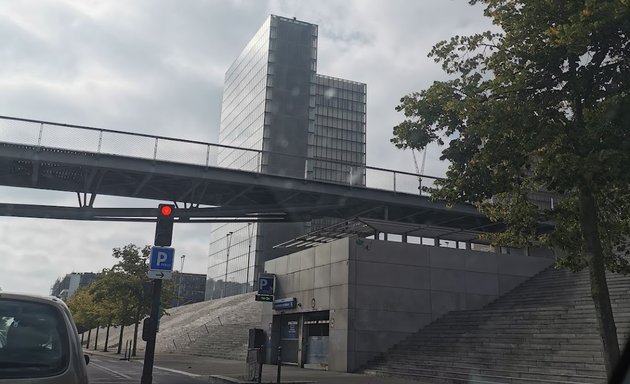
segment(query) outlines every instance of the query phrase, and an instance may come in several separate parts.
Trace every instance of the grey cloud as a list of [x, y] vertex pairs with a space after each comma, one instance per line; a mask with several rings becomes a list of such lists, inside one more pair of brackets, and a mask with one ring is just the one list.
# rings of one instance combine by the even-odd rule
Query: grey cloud
[[[10, 115], [206, 141], [217, 141], [224, 72], [270, 12], [320, 24], [318, 72], [368, 83], [368, 165], [414, 171], [411, 153], [395, 149], [390, 142], [393, 128], [403, 117], [393, 110], [402, 95], [427, 87], [433, 80], [445, 78], [439, 66], [426, 56], [432, 45], [455, 34], [470, 34], [492, 27], [482, 18], [480, 7], [469, 7], [466, 1], [367, 0], [306, 2], [282, 0], [258, 1], [212, 1], [194, 0], [183, 2], [143, 0], [133, 1], [15, 1], [3, 5], [0, 11], [0, 33], [3, 43], [0, 47], [0, 115]], [[112, 265], [111, 249], [129, 243], [146, 244], [151, 242], [153, 234], [151, 224], [91, 223], [26, 219], [0, 218], [0, 250], [13, 256], [10, 267], [0, 265], [0, 286], [4, 289], [16, 289], [27, 284], [32, 292], [46, 293], [56, 277], [72, 271], [96, 270]], [[174, 241], [178, 254], [187, 254], [185, 270], [205, 273], [210, 227], [201, 224], [177, 226]], [[0, 202], [76, 205], [76, 195], [0, 187]], [[154, 206], [155, 202], [99, 196], [97, 206]], [[437, 161], [440, 150], [431, 146], [427, 157], [426, 174], [443, 174], [446, 165]], [[37, 265], [32, 265], [37, 254]]]
[[[51, 285], [57, 277], [73, 272], [98, 271], [112, 266], [116, 260], [111, 256], [112, 248], [132, 243], [141, 246], [152, 243], [154, 226], [150, 223], [75, 222], [65, 221], [11, 218], [0, 218], [0, 227], [2, 231], [0, 250], [5, 257], [0, 268], [0, 286], [3, 290], [22, 291], [43, 294], [47, 293]], [[208, 224], [182, 224], [177, 226], [174, 232], [174, 244], [178, 244], [177, 255], [187, 254], [185, 272], [205, 273], [206, 265]]]

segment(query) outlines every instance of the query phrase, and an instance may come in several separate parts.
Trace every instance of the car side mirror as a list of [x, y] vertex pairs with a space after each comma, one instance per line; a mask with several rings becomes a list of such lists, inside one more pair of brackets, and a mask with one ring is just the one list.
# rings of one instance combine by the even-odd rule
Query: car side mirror
[[88, 365], [90, 361], [90, 359], [89, 355], [85, 354], [84, 353], [84, 357], [86, 364], [87, 365]]

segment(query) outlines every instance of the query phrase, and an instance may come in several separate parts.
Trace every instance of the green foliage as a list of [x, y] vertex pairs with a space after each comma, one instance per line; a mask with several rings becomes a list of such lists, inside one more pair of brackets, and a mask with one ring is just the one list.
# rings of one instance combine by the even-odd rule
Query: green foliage
[[[451, 139], [441, 158], [450, 162], [446, 177], [431, 190], [433, 198], [475, 204], [493, 220], [505, 224], [504, 231], [486, 236], [492, 243], [513, 245], [542, 244], [564, 251], [557, 260], [557, 264], [575, 271], [588, 268], [607, 374], [611, 376], [619, 357], [617, 333], [607, 287], [605, 270], [630, 273], [628, 242], [630, 235], [630, 101], [630, 2], [626, 0], [470, 0], [471, 4], [485, 4], [485, 13], [502, 32], [486, 32], [466, 37], [457, 36], [437, 44], [429, 54], [454, 79], [435, 83], [426, 90], [403, 97], [397, 109], [405, 114], [405, 120], [394, 128], [393, 143], [400, 148], [422, 149], [432, 142], [443, 145], [445, 136]], [[538, 204], [531, 198], [542, 192], [555, 199], [553, 206]], [[538, 223], [547, 223], [547, 231]]]
[[90, 285], [89, 289], [92, 294], [96, 304], [101, 309], [101, 325], [115, 324], [118, 325], [128, 325], [132, 323], [134, 314], [133, 310], [136, 299], [130, 294], [130, 289], [133, 285], [128, 276], [123, 273], [110, 270], [103, 270], [99, 278]]
[[[454, 79], [435, 83], [428, 89], [403, 97], [397, 110], [404, 113], [405, 120], [395, 127], [392, 142], [400, 148], [423, 148], [433, 141], [443, 145], [445, 136], [451, 139], [440, 157], [451, 162], [446, 177], [431, 191], [434, 197], [452, 202], [467, 202], [477, 205], [494, 220], [506, 223], [505, 231], [487, 237], [496, 244], [524, 245], [533, 243], [562, 248], [565, 252], [557, 264], [579, 271], [587, 265], [588, 245], [580, 196], [594, 196], [597, 223], [595, 236], [601, 244], [606, 267], [612, 271], [629, 272], [628, 251], [630, 199], [630, 46], [630, 6], [628, 1], [616, 0], [585, 1], [481, 0], [471, 2], [485, 5], [485, 13], [503, 32], [486, 32], [470, 36], [457, 36], [437, 44], [429, 54]], [[555, 199], [553, 209], [537, 207], [528, 197], [542, 190]], [[539, 222], [555, 223], [555, 229], [550, 232], [540, 231]]]
[[[147, 246], [140, 248], [132, 243], [121, 248], [114, 248], [112, 253], [117, 262], [109, 269], [104, 269], [97, 280], [85, 289], [80, 289], [67, 301], [76, 321], [86, 329], [98, 326], [115, 325], [132, 325], [150, 314], [150, 293], [151, 281], [147, 276], [149, 255], [151, 247]], [[161, 313], [166, 314], [166, 304], [173, 299], [173, 284], [170, 280], [163, 283]]]
[[86, 288], [81, 288], [76, 291], [72, 297], [68, 299], [67, 304], [74, 318], [77, 327], [80, 331], [90, 329], [99, 325], [99, 311], [97, 306], [95, 303], [94, 298], [90, 291]]

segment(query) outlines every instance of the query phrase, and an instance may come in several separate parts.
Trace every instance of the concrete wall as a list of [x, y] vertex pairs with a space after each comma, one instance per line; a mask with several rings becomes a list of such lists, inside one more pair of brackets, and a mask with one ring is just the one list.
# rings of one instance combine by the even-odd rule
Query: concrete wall
[[[265, 271], [277, 274], [276, 298], [296, 297], [299, 304], [298, 308], [282, 312], [286, 314], [330, 310], [329, 369], [336, 371], [355, 371], [372, 358], [446, 313], [455, 310], [479, 309], [553, 263], [553, 258], [476, 251], [375, 240], [346, 238], [266, 262]], [[267, 331], [275, 313], [269, 304], [264, 304], [262, 320], [263, 326]]]
[[[269, 261], [264, 264], [266, 272], [276, 274], [276, 298], [296, 297], [300, 307], [292, 310], [283, 311], [284, 314], [330, 310], [330, 319], [334, 320], [329, 329], [329, 370], [347, 372], [349, 303], [349, 239], [342, 239], [335, 242], [308, 249]], [[271, 304], [263, 304], [262, 320], [263, 328], [268, 331], [274, 315], [281, 313], [272, 310]]]
[[479, 309], [515, 287], [554, 262], [552, 258], [476, 251], [363, 239], [350, 242], [351, 285], [349, 307], [352, 315], [348, 346], [350, 359], [348, 366], [349, 371], [358, 369], [369, 360], [411, 334], [448, 312], [456, 310]]

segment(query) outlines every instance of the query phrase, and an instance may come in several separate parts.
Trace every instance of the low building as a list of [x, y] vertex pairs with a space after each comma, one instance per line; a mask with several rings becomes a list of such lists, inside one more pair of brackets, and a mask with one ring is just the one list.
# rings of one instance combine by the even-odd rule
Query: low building
[[88, 272], [78, 273], [72, 272], [74, 273], [67, 274], [62, 278], [57, 279], [51, 288], [51, 296], [53, 296], [66, 300], [73, 296], [77, 289], [86, 287], [96, 280], [99, 275], [98, 273]]
[[450, 311], [481, 308], [549, 266], [553, 263], [553, 252], [543, 249], [484, 252], [472, 250], [470, 245], [450, 247], [351, 237], [324, 244], [266, 262], [264, 271], [275, 275], [275, 303], [263, 303], [261, 328], [266, 331], [270, 341], [267, 345], [267, 361], [274, 364], [277, 347], [281, 345], [283, 362], [303, 367], [320, 368], [344, 372], [356, 371], [367, 362], [413, 333]]

